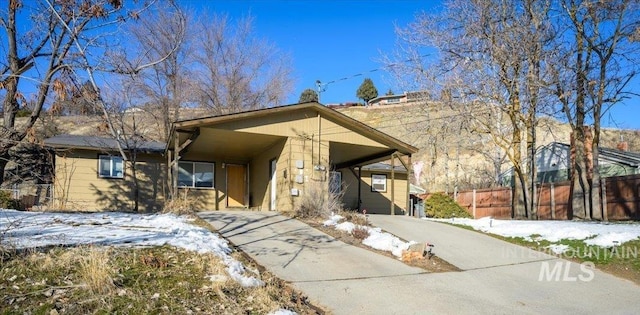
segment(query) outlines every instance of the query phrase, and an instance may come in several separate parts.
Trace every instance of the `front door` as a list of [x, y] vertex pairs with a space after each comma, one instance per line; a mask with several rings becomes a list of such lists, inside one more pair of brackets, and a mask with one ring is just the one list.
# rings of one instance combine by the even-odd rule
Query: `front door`
[[244, 165], [240, 165], [226, 164], [227, 186], [227, 207], [243, 207], [246, 205], [245, 200], [247, 186], [246, 175], [246, 168]]

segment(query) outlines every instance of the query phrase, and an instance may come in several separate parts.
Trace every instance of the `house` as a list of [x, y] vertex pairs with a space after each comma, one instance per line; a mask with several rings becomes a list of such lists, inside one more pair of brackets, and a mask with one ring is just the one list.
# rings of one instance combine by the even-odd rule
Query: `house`
[[424, 100], [426, 96], [426, 92], [406, 92], [402, 94], [385, 95], [376, 97], [376, 98], [369, 100], [367, 106], [373, 106], [396, 105], [402, 105], [418, 101]]
[[[569, 180], [570, 174], [570, 145], [565, 143], [553, 142], [538, 149], [536, 155], [537, 180], [544, 183], [555, 182], [560, 182]], [[640, 154], [617, 149], [605, 148], [600, 147], [599, 150], [599, 158], [598, 163], [601, 178], [610, 177], [640, 174]], [[501, 181], [504, 186], [512, 186], [513, 180], [513, 169], [511, 169], [501, 175]]]
[[[406, 185], [406, 170], [411, 164], [411, 155], [417, 152], [416, 148], [318, 103], [312, 102], [223, 115], [177, 121], [173, 123], [168, 143], [151, 143], [140, 150], [138, 165], [144, 168], [142, 181], [145, 187], [145, 203], [149, 203], [148, 209], [153, 208], [167, 197], [188, 198], [196, 210], [214, 210], [232, 208], [287, 211], [294, 210], [305, 193], [313, 189], [334, 190], [338, 189], [350, 198], [348, 206], [366, 205], [383, 213], [390, 213], [393, 203], [394, 213], [402, 213], [410, 202]], [[125, 162], [118, 158], [115, 142], [110, 144], [83, 138], [65, 140], [66, 135], [62, 139], [50, 138], [45, 143], [56, 151], [56, 187], [63, 187], [55, 193], [72, 204], [90, 203], [101, 209], [113, 208], [119, 205], [131, 204], [131, 194], [128, 190], [131, 186]], [[401, 184], [403, 174], [395, 169], [369, 171], [363, 166], [388, 159], [398, 165], [404, 165], [404, 177], [405, 185]], [[368, 193], [362, 193], [367, 185], [372, 187]]]
[[139, 182], [138, 189], [140, 204], [139, 210], [144, 212], [161, 210], [166, 190], [166, 161], [162, 156], [166, 147], [165, 143], [150, 141], [120, 141], [120, 147], [124, 148], [129, 157], [129, 161], [125, 162], [119, 151], [117, 141], [112, 138], [72, 135], [59, 135], [45, 140], [45, 146], [51, 149], [54, 153], [54, 162], [53, 207], [58, 210], [133, 209], [135, 181], [131, 173], [132, 153], [135, 153], [136, 177]]

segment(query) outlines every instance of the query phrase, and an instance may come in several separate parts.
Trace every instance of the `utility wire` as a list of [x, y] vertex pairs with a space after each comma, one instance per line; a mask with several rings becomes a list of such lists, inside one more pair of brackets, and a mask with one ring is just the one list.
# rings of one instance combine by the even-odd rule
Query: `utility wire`
[[324, 92], [329, 84], [333, 84], [341, 81], [345, 81], [353, 78], [362, 76], [368, 74], [394, 67], [398, 65], [411, 62], [416, 61], [416, 59], [426, 57], [432, 54], [424, 54], [415, 58], [411, 58], [384, 66], [348, 76], [322, 83], [324, 82], [316, 79], [316, 84], [318, 91], [318, 95], [320, 99], [320, 93]]

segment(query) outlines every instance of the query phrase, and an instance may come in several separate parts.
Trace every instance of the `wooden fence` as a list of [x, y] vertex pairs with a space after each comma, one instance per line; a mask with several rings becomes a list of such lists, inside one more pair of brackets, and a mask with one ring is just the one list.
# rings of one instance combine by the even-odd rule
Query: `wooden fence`
[[[610, 177], [604, 179], [603, 192], [603, 204], [607, 220], [640, 220], [640, 175], [629, 175], [631, 176]], [[507, 219], [512, 217], [512, 209], [511, 204], [512, 192], [510, 187], [500, 187], [494, 188], [459, 192], [455, 200], [475, 218], [490, 216], [496, 218]], [[561, 182], [559, 183], [549, 183], [538, 185], [537, 190], [538, 218], [544, 220], [563, 220], [570, 219], [571, 210], [570, 193], [570, 182]]]

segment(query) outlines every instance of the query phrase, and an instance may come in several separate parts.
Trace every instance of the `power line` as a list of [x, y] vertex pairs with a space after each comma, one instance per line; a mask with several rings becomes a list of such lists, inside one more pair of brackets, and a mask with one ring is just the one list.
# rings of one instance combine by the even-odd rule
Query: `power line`
[[426, 57], [432, 54], [423, 54], [415, 58], [411, 58], [398, 62], [366, 71], [354, 74], [337, 79], [326, 82], [323, 83], [320, 79], [316, 80], [316, 84], [318, 95], [318, 102], [320, 102], [320, 97], [322, 92], [326, 91], [328, 85], [362, 76], [379, 71], [394, 67], [398, 65], [415, 61], [420, 58]]

